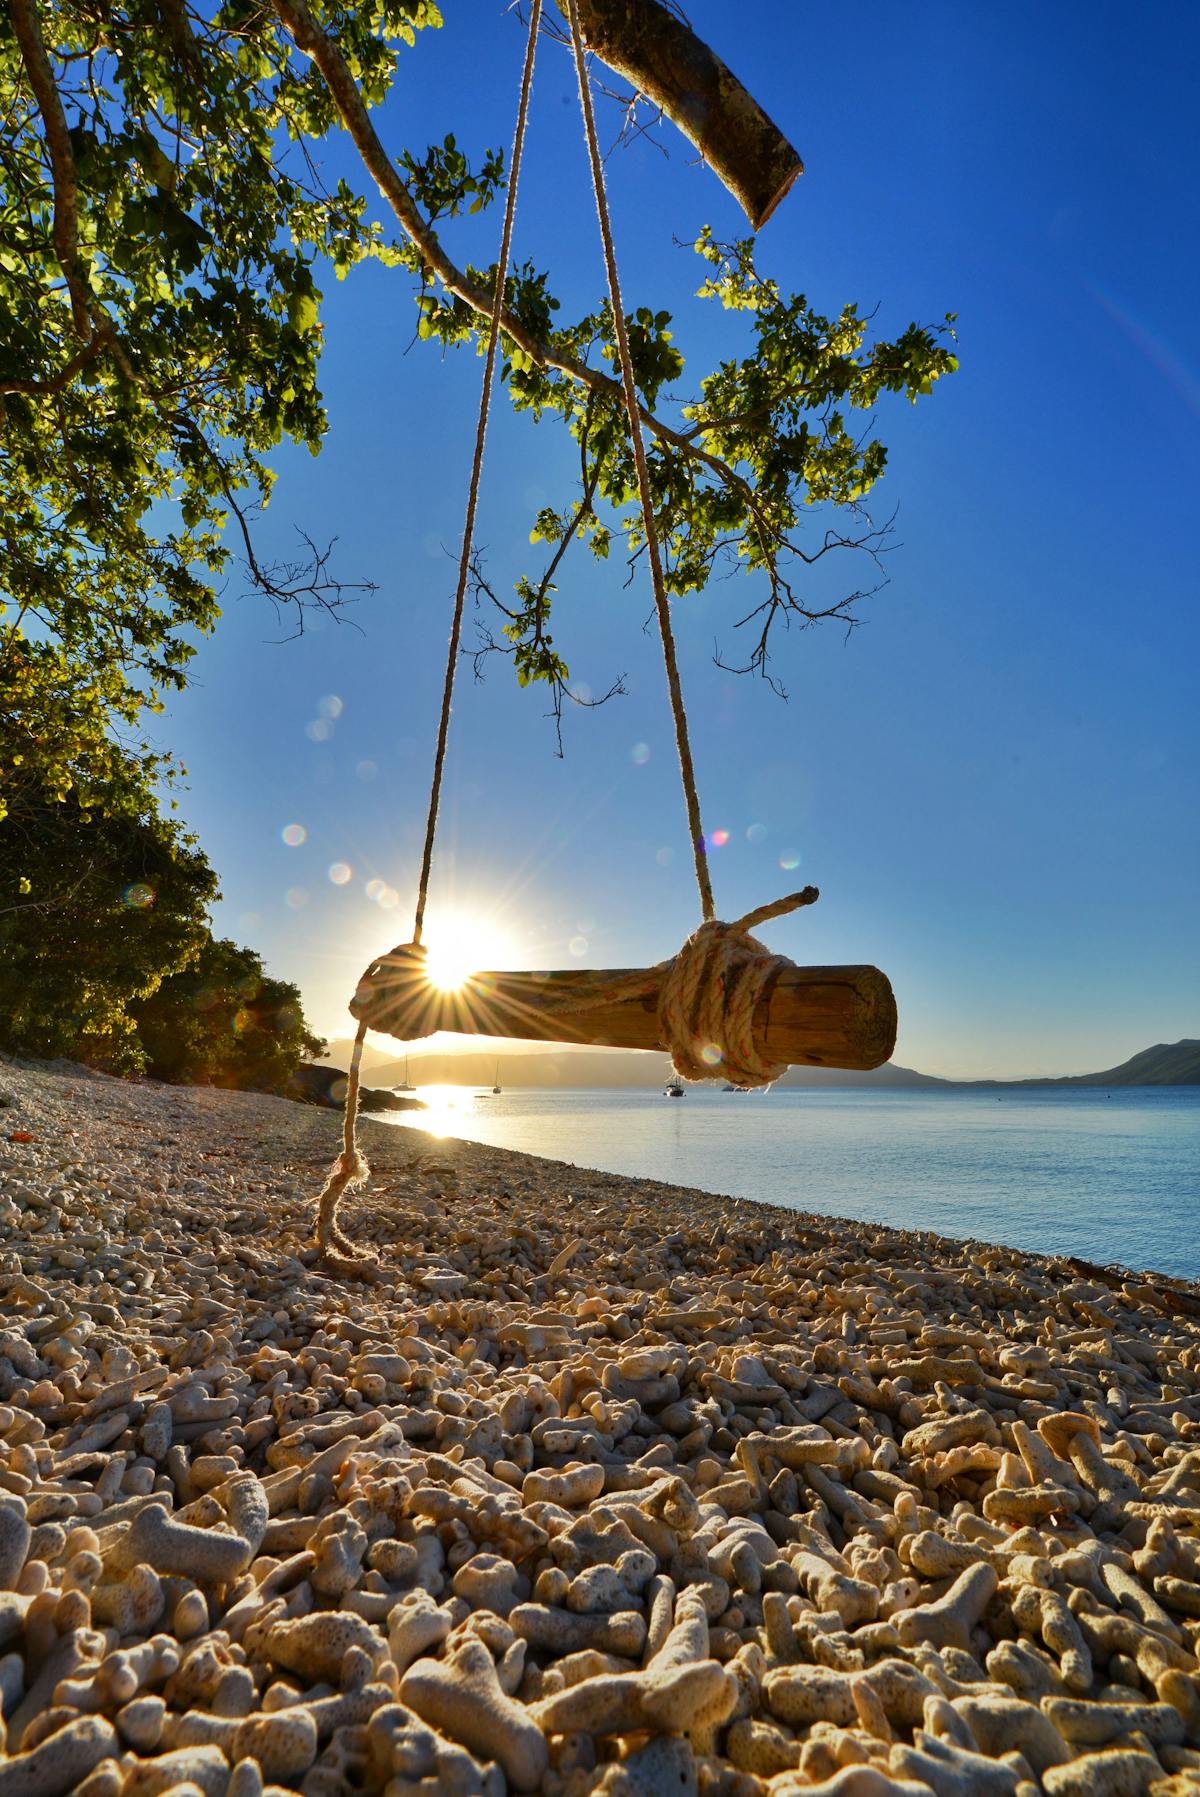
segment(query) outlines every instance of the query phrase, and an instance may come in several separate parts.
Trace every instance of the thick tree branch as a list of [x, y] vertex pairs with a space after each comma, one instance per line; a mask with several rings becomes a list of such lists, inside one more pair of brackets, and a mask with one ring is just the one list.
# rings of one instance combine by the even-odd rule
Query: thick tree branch
[[65, 112], [45, 47], [35, 0], [9, 0], [10, 16], [26, 73], [41, 117], [53, 183], [53, 237], [55, 253], [68, 288], [76, 333], [87, 344], [95, 332], [88, 299], [87, 278], [79, 256], [77, 209], [78, 189], [74, 157]]
[[19, 394], [34, 396], [57, 393], [68, 387], [83, 367], [97, 356], [106, 345], [100, 335], [95, 335], [55, 376], [43, 380], [33, 379], [0, 380], [0, 395]]
[[805, 167], [799, 155], [721, 59], [670, 9], [656, 0], [576, 0], [586, 45], [610, 68], [661, 109], [693, 144], [741, 206], [755, 231], [763, 227]]
[[[274, 10], [300, 51], [316, 63], [363, 162], [407, 235], [446, 290], [486, 318], [491, 317], [492, 295], [479, 287], [452, 261], [417, 206], [379, 138], [349, 68], [336, 43], [313, 18], [303, 0], [271, 0]], [[620, 384], [531, 333], [506, 309], [500, 319], [502, 331], [540, 366], [552, 368], [619, 406], [624, 404]], [[725, 461], [703, 450], [642, 407], [641, 419], [651, 434], [692, 461], [701, 463], [752, 505], [753, 490]]]

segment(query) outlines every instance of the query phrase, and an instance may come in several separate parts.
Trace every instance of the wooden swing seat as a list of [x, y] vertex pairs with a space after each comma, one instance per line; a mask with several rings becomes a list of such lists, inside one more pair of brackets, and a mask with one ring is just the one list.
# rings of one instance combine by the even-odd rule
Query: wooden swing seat
[[[658, 1003], [664, 970], [478, 972], [450, 991], [430, 984], [423, 955], [405, 944], [378, 960], [364, 978], [349, 1009], [367, 1027], [406, 1042], [426, 1037], [436, 1031], [658, 1051], [668, 1049], [659, 1024]], [[786, 962], [777, 967], [754, 1011], [754, 1045], [766, 1061], [867, 1071], [886, 1062], [894, 1050], [898, 1011], [887, 976], [873, 965], [801, 966]], [[602, 997], [606, 987], [635, 988], [632, 996]]]

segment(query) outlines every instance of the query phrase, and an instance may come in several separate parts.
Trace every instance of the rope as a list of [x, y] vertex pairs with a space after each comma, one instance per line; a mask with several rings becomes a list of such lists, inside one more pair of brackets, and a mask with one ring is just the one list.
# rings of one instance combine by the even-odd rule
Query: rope
[[756, 1012], [791, 959], [772, 952], [751, 933], [752, 927], [816, 901], [817, 888], [811, 887], [758, 908], [732, 923], [709, 919], [703, 922], [664, 968], [657, 1015], [677, 1074], [691, 1080], [721, 1078], [741, 1089], [773, 1084], [789, 1063], [769, 1061], [757, 1048], [754, 1028]]
[[337, 1210], [344, 1192], [364, 1185], [370, 1174], [369, 1164], [358, 1148], [356, 1139], [362, 1050], [368, 1025], [360, 1020], [354, 1043], [344, 1104], [343, 1131], [343, 1149], [333, 1166], [318, 1199], [316, 1223], [316, 1242], [324, 1257], [339, 1270], [344, 1270], [344, 1261], [353, 1263], [350, 1269], [359, 1274], [368, 1263], [360, 1257], [359, 1251], [341, 1229], [337, 1221]]
[[[422, 939], [463, 616], [495, 366], [509, 262], [519, 180], [543, 0], [532, 0], [492, 307], [441, 706], [411, 947], [422, 953]], [[352, 1052], [344, 1109], [343, 1148], [318, 1199], [316, 1230], [317, 1245], [331, 1264], [359, 1274], [370, 1265], [337, 1225], [337, 1208], [344, 1192], [364, 1184], [369, 1175], [369, 1165], [357, 1146], [357, 1121], [362, 1051], [368, 1026], [366, 1018], [360, 1018]]]
[[[814, 887], [761, 907], [731, 924], [717, 919], [705, 846], [693, 760], [657, 529], [641, 420], [577, 1], [567, 0], [572, 44], [622, 379], [622, 386], [671, 708], [703, 922], [671, 961], [661, 965], [640, 981], [643, 992], [650, 979], [662, 979], [657, 1016], [677, 1073], [694, 1080], [722, 1076], [735, 1085], [747, 1088], [772, 1083], [787, 1065], [767, 1061], [754, 1043], [754, 1012], [789, 959], [774, 954], [750, 934], [751, 927], [816, 900]], [[625, 982], [614, 982], [588, 1006], [605, 1004], [624, 993]]]
[[542, 0], [533, 0], [516, 124], [483, 379], [445, 677], [412, 939], [414, 945], [421, 945], [437, 821], [453, 691], [485, 443], [516, 204], [518, 181], [529, 105]]
[[638, 483], [639, 497], [668, 686], [703, 920], [715, 921], [715, 907], [705, 849], [698, 794], [657, 531], [639, 407], [623, 306], [595, 120], [576, 0], [569, 0], [568, 9], [579, 90], [606, 267], [613, 321], [620, 362], [625, 405]]

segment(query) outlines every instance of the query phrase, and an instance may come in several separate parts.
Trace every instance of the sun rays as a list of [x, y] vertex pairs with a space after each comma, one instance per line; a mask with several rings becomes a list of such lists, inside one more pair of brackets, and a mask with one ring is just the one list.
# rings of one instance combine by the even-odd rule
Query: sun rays
[[488, 918], [478, 913], [450, 913], [440, 914], [431, 925], [427, 940], [427, 970], [430, 983], [441, 991], [456, 991], [470, 975], [482, 969], [512, 966], [517, 949], [511, 938]]

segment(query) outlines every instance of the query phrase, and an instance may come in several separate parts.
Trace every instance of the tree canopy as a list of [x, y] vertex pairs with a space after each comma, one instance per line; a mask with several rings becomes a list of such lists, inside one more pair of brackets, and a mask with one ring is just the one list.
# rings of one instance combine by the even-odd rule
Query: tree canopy
[[147, 1073], [171, 1081], [281, 1090], [302, 1056], [319, 1054], [324, 1044], [307, 1030], [296, 986], [268, 977], [256, 952], [211, 936], [207, 909], [218, 895], [216, 876], [198, 844], [173, 817], [162, 815], [149, 768], [105, 735], [70, 757], [58, 745], [41, 756], [37, 741], [45, 720], [25, 714], [26, 693], [18, 686], [0, 690], [0, 756], [7, 767], [8, 816], [0, 833], [0, 1048], [35, 1057], [67, 1056], [121, 1074]]
[[[0, 682], [19, 682], [51, 758], [113, 726], [133, 726], [182, 683], [197, 632], [211, 630], [235, 553], [253, 585], [303, 622], [307, 607], [338, 605], [345, 594], [323, 548], [310, 543], [291, 565], [264, 565], [255, 549], [254, 516], [272, 490], [271, 452], [285, 436], [318, 451], [327, 426], [318, 384], [322, 282], [374, 257], [396, 266], [411, 288], [421, 336], [441, 345], [480, 346], [495, 270], [457, 265], [440, 238], [462, 214], [487, 208], [505, 181], [503, 149], [462, 150], [454, 131], [425, 149], [382, 143], [375, 124], [399, 55], [420, 55], [419, 36], [442, 22], [433, 0], [384, 0], [374, 7], [232, 0], [205, 9], [180, 1], [11, 0], [0, 30], [0, 390], [0, 606]], [[673, 593], [696, 592], [729, 557], [758, 578], [744, 612], [754, 623], [744, 666], [766, 672], [775, 622], [853, 616], [859, 583], [839, 598], [814, 600], [806, 583], [813, 564], [836, 551], [877, 549], [881, 536], [860, 509], [887, 461], [883, 443], [852, 420], [889, 391], [915, 400], [955, 366], [947, 322], [880, 339], [855, 305], [826, 317], [758, 271], [751, 242], [720, 244], [706, 231], [695, 245], [703, 264], [702, 298], [750, 319], [752, 344], [699, 376], [687, 366], [672, 316], [643, 302], [629, 320], [659, 524]], [[578, 540], [600, 557], [641, 546], [630, 446], [613, 371], [613, 324], [605, 305], [564, 320], [550, 272], [525, 263], [511, 272], [505, 292], [503, 380], [515, 408], [558, 420], [578, 444], [579, 487], [530, 521], [549, 558], [500, 596], [495, 645], [513, 658], [519, 680], [548, 682], [561, 701], [569, 671], [550, 621], [564, 550]], [[363, 179], [323, 184], [319, 148], [333, 134], [355, 146]]]
[[316, 1057], [326, 1045], [306, 1028], [297, 986], [267, 976], [258, 953], [226, 939], [208, 939], [187, 967], [166, 977], [154, 992], [131, 1007], [149, 1075], [173, 1083], [198, 1083], [281, 1093], [303, 1056]]
[[34, 729], [8, 706], [9, 690], [0, 688], [0, 752], [7, 766], [8, 817], [0, 831], [0, 1044], [11, 1051], [39, 1057], [67, 1056], [122, 1073], [140, 1072], [146, 1065], [131, 1007], [195, 957], [208, 937], [207, 908], [217, 893], [217, 879], [200, 849], [174, 819], [160, 815], [155, 794], [142, 767], [105, 739], [74, 757], [64, 755], [56, 738], [44, 769]]

